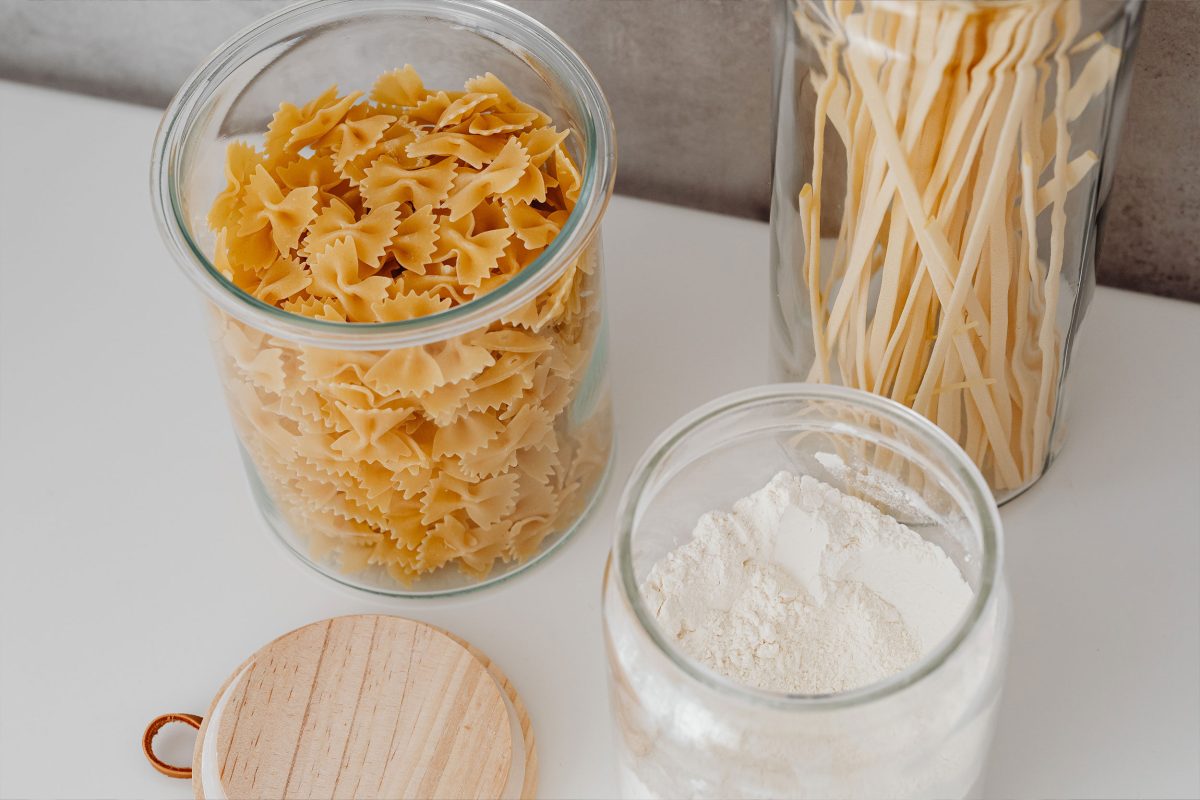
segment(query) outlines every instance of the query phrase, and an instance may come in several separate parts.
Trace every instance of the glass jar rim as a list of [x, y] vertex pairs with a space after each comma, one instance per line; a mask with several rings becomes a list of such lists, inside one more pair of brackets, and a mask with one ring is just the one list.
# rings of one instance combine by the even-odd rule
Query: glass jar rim
[[[1100, 31], [1108, 30], [1121, 18], [1140, 14], [1146, 0], [1113, 0], [1111, 7], [1108, 11], [1094, 26], [1095, 30]], [[1029, 0], [979, 0], [963, 2], [959, 0], [943, 0], [948, 4], [964, 7], [969, 13], [983, 13], [992, 8], [1014, 7], [1027, 4]], [[907, 13], [909, 9], [903, 5], [898, 5], [894, 8], [901, 13]], [[798, 0], [814, 5], [820, 4], [823, 0]]]
[[[160, 234], [183, 271], [216, 306], [256, 328], [303, 344], [357, 350], [409, 347], [441, 341], [485, 326], [512, 312], [549, 287], [594, 237], [613, 190], [616, 165], [615, 133], [610, 108], [596, 78], [578, 54], [558, 36], [535, 19], [496, 0], [304, 0], [263, 18], [234, 35], [191, 74], [167, 107], [156, 135], [150, 171], [151, 193]], [[583, 112], [580, 122], [585, 148], [580, 198], [566, 222], [546, 250], [507, 283], [477, 299], [435, 314], [397, 322], [361, 323], [330, 321], [294, 314], [265, 303], [238, 288], [216, 268], [192, 235], [184, 214], [179, 182], [185, 146], [194, 132], [198, 113], [231, 73], [264, 48], [316, 25], [372, 10], [430, 17], [510, 40], [544, 63]]]
[[[681, 417], [654, 440], [634, 467], [618, 504], [616, 537], [609, 569], [616, 565], [619, 591], [641, 629], [667, 659], [694, 681], [722, 694], [778, 710], [792, 712], [837, 710], [860, 706], [892, 696], [922, 680], [942, 666], [971, 634], [995, 597], [1003, 560], [1003, 537], [998, 508], [981, 473], [962, 448], [932, 422], [894, 400], [843, 386], [800, 383], [778, 383], [751, 388], [722, 396]], [[671, 451], [697, 429], [728, 414], [781, 400], [819, 400], [843, 402], [873, 413], [901, 429], [923, 437], [967, 486], [969, 508], [975, 512], [982, 543], [980, 579], [971, 607], [936, 648], [900, 672], [857, 689], [833, 694], [792, 694], [759, 689], [733, 681], [708, 668], [673, 646], [648, 611], [634, 573], [631, 542], [640, 500], [655, 469]]]

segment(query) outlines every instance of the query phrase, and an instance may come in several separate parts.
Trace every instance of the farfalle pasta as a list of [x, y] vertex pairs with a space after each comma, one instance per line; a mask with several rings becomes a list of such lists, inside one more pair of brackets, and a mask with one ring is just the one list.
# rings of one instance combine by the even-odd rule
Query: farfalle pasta
[[[500, 561], [525, 560], [576, 520], [597, 486], [608, 459], [611, 434], [599, 349], [598, 255], [593, 244], [565, 267], [550, 287], [518, 308], [472, 331], [427, 344], [381, 350], [323, 348], [282, 339], [216, 310], [217, 351], [240, 440], [266, 493], [289, 527], [307, 538], [313, 558], [335, 560], [343, 571], [376, 570], [404, 583], [449, 566], [482, 578]], [[257, 147], [244, 141], [229, 144], [223, 188], [207, 219], [215, 234], [214, 264], [238, 289], [285, 312], [330, 322], [394, 323], [431, 317], [494, 292], [532, 264], [560, 233], [580, 195], [581, 175], [567, 148], [568, 134], [489, 74], [468, 81], [463, 91], [429, 91], [410, 66], [381, 75], [369, 95], [332, 88], [304, 105], [281, 104]]]

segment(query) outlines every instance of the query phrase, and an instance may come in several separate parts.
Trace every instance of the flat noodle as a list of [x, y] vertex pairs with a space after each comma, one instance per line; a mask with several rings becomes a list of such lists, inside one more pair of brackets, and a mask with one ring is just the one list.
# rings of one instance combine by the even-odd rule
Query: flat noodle
[[[279, 511], [309, 542], [314, 557], [334, 560], [346, 571], [377, 569], [401, 583], [450, 565], [477, 579], [487, 575], [496, 561], [529, 558], [546, 538], [572, 524], [581, 507], [577, 498], [596, 485], [609, 451], [608, 407], [570, 425], [564, 418], [588, 369], [599, 323], [594, 255], [587, 253], [547, 290], [514, 313], [470, 333], [427, 345], [372, 352], [307, 347], [271, 336], [217, 312], [221, 369], [238, 433]], [[208, 219], [217, 235], [214, 263], [239, 289], [287, 312], [329, 321], [398, 323], [448, 311], [501, 286], [538, 258], [562, 229], [578, 197], [580, 174], [547, 114], [520, 101], [491, 73], [469, 81], [464, 92], [429, 91], [411, 66], [380, 75], [366, 102], [358, 92], [339, 97], [335, 86], [303, 106], [282, 103], [266, 133], [263, 152], [239, 141], [228, 148], [224, 185]]]
[[[1010, 3], [913, 3], [825, 3], [829, 20], [816, 20], [816, 5], [796, 9], [796, 25], [814, 59], [806, 80], [813, 117], [797, 122], [812, 133], [800, 156], [812, 169], [794, 198], [803, 246], [794, 264], [811, 352], [807, 380], [839, 382], [892, 397], [930, 418], [961, 443], [999, 495], [1027, 487], [1048, 464], [1066, 344], [1058, 297], [1064, 283], [1074, 283], [1068, 208], [1087, 202], [1099, 178], [1099, 156], [1074, 140], [1100, 121], [1124, 54], [1100, 34], [1080, 35], [1083, 6], [1079, 0], [1020, 0]], [[580, 190], [579, 172], [554, 147], [553, 174], [564, 202]], [[515, 321], [535, 330], [542, 308], [525, 310]], [[568, 316], [575, 300], [565, 288], [554, 300]], [[839, 173], [826, 180], [823, 167], [836, 165]], [[545, 151], [529, 140], [529, 153]], [[828, 36], [831, 20], [840, 35]]]

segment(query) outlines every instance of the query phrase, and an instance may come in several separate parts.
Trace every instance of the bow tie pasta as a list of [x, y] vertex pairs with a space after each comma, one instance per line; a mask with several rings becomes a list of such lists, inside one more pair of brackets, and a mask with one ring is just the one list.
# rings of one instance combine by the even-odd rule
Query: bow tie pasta
[[[545, 540], [575, 523], [607, 464], [611, 434], [597, 343], [600, 322], [597, 250], [593, 242], [544, 292], [480, 329], [430, 344], [386, 350], [341, 350], [289, 342], [216, 310], [218, 356], [240, 440], [263, 486], [289, 527], [306, 539], [313, 558], [330, 559], [347, 572], [375, 569], [402, 583], [449, 565], [479, 579], [498, 561], [520, 561], [538, 552]], [[427, 317], [475, 300], [514, 278], [552, 244], [579, 199], [582, 177], [566, 147], [567, 136], [541, 111], [520, 101], [492, 74], [469, 80], [462, 92], [429, 91], [411, 66], [380, 76], [369, 96], [330, 89], [302, 107], [283, 102], [258, 147], [238, 141], [228, 147], [224, 186], [207, 219], [216, 236], [214, 264], [239, 290], [291, 314], [344, 323], [386, 323]]]

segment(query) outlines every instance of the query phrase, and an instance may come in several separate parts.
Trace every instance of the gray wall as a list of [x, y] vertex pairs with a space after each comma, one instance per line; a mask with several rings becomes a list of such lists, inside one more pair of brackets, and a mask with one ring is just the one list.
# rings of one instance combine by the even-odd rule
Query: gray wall
[[[620, 142], [620, 192], [752, 217], [766, 218], [770, 175], [773, 0], [515, 0], [514, 4], [546, 23], [574, 45], [595, 69], [614, 107]], [[1100, 266], [1102, 283], [1200, 301], [1200, 69], [1200, 0], [1149, 0]], [[0, 0], [0, 77], [52, 85], [162, 106], [192, 68], [226, 37], [263, 14], [287, 4], [285, 0]]]

